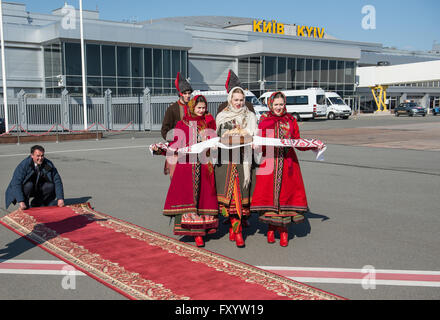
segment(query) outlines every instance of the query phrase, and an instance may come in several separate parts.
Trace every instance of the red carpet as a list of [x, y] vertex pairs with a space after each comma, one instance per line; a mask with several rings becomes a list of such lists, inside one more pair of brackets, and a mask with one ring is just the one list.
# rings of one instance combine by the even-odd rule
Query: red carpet
[[111, 288], [131, 299], [149, 299], [244, 300], [344, 299], [343, 298], [263, 270], [179, 241], [112, 217], [92, 210], [88, 204], [74, 206], [33, 208], [24, 211], [17, 210], [0, 219], [0, 223], [36, 244], [50, 253]]

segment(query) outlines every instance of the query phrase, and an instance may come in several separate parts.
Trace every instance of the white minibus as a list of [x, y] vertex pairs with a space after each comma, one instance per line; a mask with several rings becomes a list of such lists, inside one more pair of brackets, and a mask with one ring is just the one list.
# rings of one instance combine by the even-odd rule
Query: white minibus
[[[282, 91], [286, 97], [286, 106], [287, 112], [293, 115], [297, 120], [318, 118], [319, 117], [326, 117], [327, 113], [327, 107], [325, 97], [325, 91], [320, 88], [311, 88], [303, 90], [288, 90]], [[267, 100], [273, 92], [266, 92], [260, 96], [259, 100], [263, 103], [267, 105]]]

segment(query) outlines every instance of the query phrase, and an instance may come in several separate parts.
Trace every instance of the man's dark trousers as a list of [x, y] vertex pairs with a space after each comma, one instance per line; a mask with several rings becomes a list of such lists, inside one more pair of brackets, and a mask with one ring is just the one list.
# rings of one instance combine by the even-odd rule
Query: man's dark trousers
[[23, 192], [25, 199], [25, 203], [28, 208], [29, 206], [29, 198], [34, 197], [31, 203], [31, 207], [44, 206], [48, 206], [56, 198], [55, 191], [55, 187], [54, 183], [48, 182], [39, 183], [35, 189], [35, 181], [31, 180], [24, 184], [23, 188]]

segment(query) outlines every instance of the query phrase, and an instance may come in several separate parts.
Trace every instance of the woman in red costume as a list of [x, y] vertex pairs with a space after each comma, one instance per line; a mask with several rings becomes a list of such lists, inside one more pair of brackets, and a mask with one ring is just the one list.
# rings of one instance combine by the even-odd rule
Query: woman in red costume
[[[197, 246], [204, 246], [204, 242], [203, 238], [206, 234], [215, 233], [218, 227], [218, 205], [215, 184], [214, 169], [212, 163], [204, 160], [209, 159], [209, 155], [204, 158], [191, 155], [179, 154], [179, 158], [168, 192], [163, 212], [167, 216], [174, 216], [175, 220], [174, 229], [174, 234], [194, 236], [195, 240]], [[205, 96], [199, 95], [193, 98], [188, 104], [188, 109], [189, 113], [180, 121], [176, 125], [174, 132], [174, 141], [170, 143], [170, 148], [175, 149], [186, 147], [211, 138], [216, 137], [216, 124], [214, 119], [211, 114], [207, 113], [207, 102]]]
[[[268, 225], [267, 242], [275, 243], [275, 231], [278, 230], [280, 234], [280, 245], [284, 247], [288, 245], [288, 226], [292, 223], [301, 223], [304, 219], [304, 213], [308, 211], [308, 204], [300, 167], [294, 148], [282, 147], [274, 147], [264, 146], [263, 151], [263, 162], [257, 170], [256, 175], [256, 183], [251, 204], [251, 210], [260, 213], [260, 221]], [[259, 124], [259, 131], [262, 137], [269, 137], [281, 139], [300, 139], [300, 134], [296, 119], [286, 111], [286, 96], [281, 92], [274, 92], [268, 100], [268, 106], [270, 110], [261, 116]], [[297, 148], [302, 151], [308, 149]]]

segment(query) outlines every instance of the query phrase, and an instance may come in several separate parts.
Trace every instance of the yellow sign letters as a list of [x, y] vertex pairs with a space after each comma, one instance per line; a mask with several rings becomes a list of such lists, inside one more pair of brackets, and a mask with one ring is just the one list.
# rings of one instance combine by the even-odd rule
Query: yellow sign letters
[[[275, 20], [270, 21], [260, 20], [253, 20], [253, 32], [267, 33], [278, 34], [285, 34], [285, 27], [283, 23], [280, 23]], [[297, 25], [297, 36], [318, 38], [322, 39], [324, 36], [324, 28], [305, 26]]]
[[309, 37], [320, 38], [320, 39], [323, 38], [324, 34], [324, 28], [315, 27], [303, 26], [298, 25], [297, 28], [297, 36]]
[[253, 32], [273, 33], [276, 34], [284, 34], [284, 24], [282, 23], [277, 23], [275, 19], [270, 22], [266, 22], [265, 20], [253, 20]]

